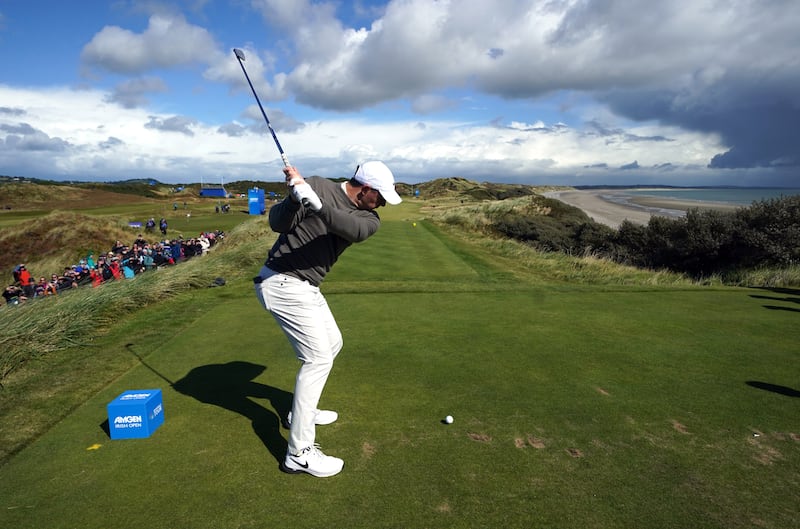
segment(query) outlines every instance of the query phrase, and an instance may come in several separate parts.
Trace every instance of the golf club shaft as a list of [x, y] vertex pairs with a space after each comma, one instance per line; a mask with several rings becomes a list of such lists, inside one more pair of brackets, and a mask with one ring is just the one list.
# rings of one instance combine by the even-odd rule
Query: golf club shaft
[[[262, 105], [255, 89], [244, 66], [243, 62], [245, 58], [244, 54], [241, 50], [234, 48], [233, 51], [249, 85], [260, 110], [280, 155], [285, 167], [289, 167], [290, 165], [289, 161], [280, 143], [265, 111]], [[305, 207], [309, 206], [309, 200], [304, 198], [301, 203]], [[294, 184], [290, 183], [288, 187], [293, 187]]]
[[273, 139], [279, 152], [285, 167], [288, 167], [290, 164], [286, 155], [280, 143], [265, 111], [262, 105], [255, 89], [244, 66], [243, 61], [244, 53], [237, 49], [233, 49], [234, 53], [239, 63], [256, 101]]

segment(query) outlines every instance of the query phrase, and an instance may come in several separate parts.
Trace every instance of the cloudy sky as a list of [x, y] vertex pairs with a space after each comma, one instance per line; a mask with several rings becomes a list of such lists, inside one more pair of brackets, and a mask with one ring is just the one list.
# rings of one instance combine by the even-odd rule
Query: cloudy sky
[[380, 158], [392, 168], [399, 182], [416, 183], [450, 175], [495, 182], [572, 185], [599, 184], [747, 185], [800, 187], [800, 9], [797, 0], [330, 0], [40, 1], [0, 0], [0, 175], [103, 182], [144, 177], [172, 183], [280, 180], [281, 160], [231, 48], [241, 48], [246, 54], [245, 66], [289, 160], [307, 175], [350, 176], [359, 162]]

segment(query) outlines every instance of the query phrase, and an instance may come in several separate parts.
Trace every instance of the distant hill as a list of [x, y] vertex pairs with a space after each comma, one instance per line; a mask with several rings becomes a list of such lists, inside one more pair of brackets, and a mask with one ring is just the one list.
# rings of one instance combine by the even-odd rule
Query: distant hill
[[[138, 179], [114, 182], [61, 182], [33, 179], [0, 177], [0, 208], [13, 204], [16, 209], [34, 206], [43, 202], [58, 202], [60, 208], [68, 208], [78, 202], [89, 202], [99, 205], [111, 205], [131, 200], [124, 195], [132, 195], [154, 199], [172, 198], [179, 199], [200, 197], [201, 184], [166, 184], [150, 179]], [[467, 200], [500, 200], [540, 193], [558, 188], [553, 186], [536, 186], [520, 184], [480, 183], [460, 177], [452, 177], [416, 184], [397, 183], [396, 187], [401, 196], [412, 197], [419, 191], [419, 198], [457, 198]], [[247, 193], [249, 189], [257, 188], [283, 195], [287, 189], [282, 181], [270, 182], [243, 180], [224, 184], [226, 191], [235, 195]], [[339, 182], [344, 179], [332, 179]], [[110, 193], [105, 196], [100, 193]]]
[[110, 206], [130, 203], [132, 194], [140, 197], [142, 201], [154, 200], [160, 196], [152, 191], [136, 190], [129, 188], [116, 188], [109, 184], [82, 184], [72, 185], [61, 183], [37, 183], [24, 181], [22, 182], [0, 183], [0, 209], [25, 210], [29, 209], [66, 210], [90, 207]]
[[406, 184], [398, 184], [400, 194], [413, 196], [418, 188], [420, 198], [441, 198], [445, 197], [460, 198], [466, 198], [474, 200], [499, 200], [536, 194], [540, 192], [540, 187], [520, 184], [501, 184], [485, 182], [480, 183], [459, 177], [439, 179], [411, 186]]

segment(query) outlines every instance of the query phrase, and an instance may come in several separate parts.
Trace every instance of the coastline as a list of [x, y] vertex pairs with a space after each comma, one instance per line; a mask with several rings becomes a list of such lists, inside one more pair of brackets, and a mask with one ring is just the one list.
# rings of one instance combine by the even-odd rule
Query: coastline
[[638, 224], [647, 224], [652, 216], [660, 216], [672, 218], [679, 218], [685, 215], [686, 211], [693, 208], [729, 211], [737, 209], [738, 206], [729, 203], [696, 201], [650, 196], [632, 196], [623, 189], [609, 189], [575, 190], [546, 192], [545, 196], [559, 200], [569, 205], [579, 208], [595, 221], [616, 229], [626, 220]]

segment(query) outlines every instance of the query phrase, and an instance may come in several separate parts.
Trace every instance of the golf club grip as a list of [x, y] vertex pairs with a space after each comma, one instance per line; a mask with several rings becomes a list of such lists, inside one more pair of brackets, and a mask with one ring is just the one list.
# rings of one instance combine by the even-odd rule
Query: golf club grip
[[[310, 206], [310, 200], [306, 198], [302, 198], [301, 201], [302, 206], [306, 208]], [[287, 183], [287, 187], [293, 188], [295, 185], [295, 180], [299, 181], [301, 179], [292, 179], [291, 181]], [[284, 161], [287, 162], [286, 166], [288, 167], [288, 161], [286, 161], [284, 156]]]
[[[289, 167], [291, 165], [286, 154], [284, 153], [282, 148], [279, 143], [271, 126], [269, 127], [279, 151], [282, 161], [285, 167]], [[311, 204], [307, 198], [303, 198], [301, 201], [302, 206], [307, 208]]]

